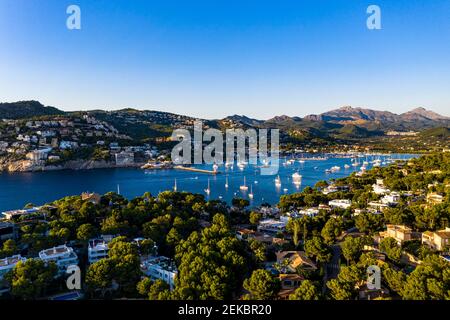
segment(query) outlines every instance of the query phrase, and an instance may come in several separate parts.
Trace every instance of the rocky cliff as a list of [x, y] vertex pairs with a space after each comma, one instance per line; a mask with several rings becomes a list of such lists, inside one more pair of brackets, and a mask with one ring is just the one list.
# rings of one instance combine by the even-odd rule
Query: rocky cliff
[[[92, 169], [115, 168], [121, 167], [123, 166], [118, 166], [113, 162], [104, 161], [84, 160], [79, 160], [69, 161], [63, 164], [57, 165], [38, 165], [29, 160], [9, 161], [0, 161], [0, 171], [15, 172], [28, 172], [43, 171], [68, 170], [85, 170]], [[135, 163], [126, 167], [140, 167], [143, 163]]]

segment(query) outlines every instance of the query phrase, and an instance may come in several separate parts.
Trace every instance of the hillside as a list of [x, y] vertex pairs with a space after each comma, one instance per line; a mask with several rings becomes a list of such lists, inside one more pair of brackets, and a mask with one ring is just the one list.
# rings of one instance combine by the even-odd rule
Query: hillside
[[37, 117], [42, 116], [53, 115], [57, 115], [64, 114], [64, 112], [56, 108], [42, 105], [39, 101], [20, 101], [19, 102], [7, 103], [0, 103], [0, 119], [16, 119]]
[[[283, 141], [303, 142], [308, 141], [331, 141], [335, 140], [350, 141], [372, 137], [381, 137], [389, 130], [404, 131], [420, 131], [427, 130], [422, 135], [443, 137], [447, 137], [450, 118], [438, 114], [423, 108], [417, 108], [399, 115], [388, 111], [382, 111], [346, 106], [317, 115], [309, 115], [305, 117], [276, 116], [268, 120], [262, 120], [251, 118], [244, 115], [233, 115], [222, 119], [210, 120], [202, 119], [204, 126], [218, 129], [239, 128], [247, 129], [252, 128], [280, 128], [281, 137]], [[26, 119], [40, 117], [50, 118], [54, 115], [66, 115], [71, 117], [78, 118], [88, 115], [111, 125], [123, 134], [140, 141], [157, 138], [168, 138], [174, 128], [188, 128], [192, 126], [196, 118], [167, 112], [129, 108], [112, 111], [97, 110], [85, 111], [64, 112], [54, 107], [47, 107], [37, 101], [20, 101], [13, 103], [0, 103], [0, 119]]]
[[444, 127], [440, 127], [436, 128], [430, 129], [424, 131], [420, 133], [420, 136], [424, 138], [433, 138], [450, 139], [450, 128]]

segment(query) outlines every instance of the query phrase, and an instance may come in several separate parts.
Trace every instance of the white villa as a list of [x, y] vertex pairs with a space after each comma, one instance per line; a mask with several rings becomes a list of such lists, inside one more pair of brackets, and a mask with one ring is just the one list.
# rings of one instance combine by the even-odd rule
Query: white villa
[[173, 290], [175, 283], [174, 285], [175, 278], [178, 272], [176, 267], [173, 261], [167, 257], [161, 256], [151, 257], [141, 260], [141, 270], [144, 274], [148, 276], [153, 280], [161, 279], [162, 280], [169, 284], [171, 290]]
[[375, 193], [379, 195], [381, 195], [386, 194], [390, 192], [390, 190], [384, 186], [383, 179], [377, 179], [375, 184], [372, 185], [373, 191]]
[[286, 216], [287, 219], [280, 220], [270, 219], [261, 220], [257, 226], [257, 230], [261, 232], [265, 232], [274, 233], [283, 232], [285, 229], [289, 218], [287, 217]]
[[332, 200], [328, 203], [330, 207], [345, 209], [346, 209], [350, 208], [352, 203], [351, 200], [345, 199], [334, 199], [336, 200]]
[[5, 259], [0, 259], [0, 281], [2, 280], [4, 275], [15, 267], [19, 261], [24, 261], [27, 259], [19, 255], [14, 255], [14, 256], [3, 258]]
[[51, 261], [55, 262], [58, 267], [59, 273], [65, 273], [67, 269], [70, 265], [78, 265], [78, 258], [76, 254], [73, 250], [74, 249], [65, 245], [61, 245], [59, 246], [43, 250], [39, 252], [39, 258], [45, 262], [49, 262]]
[[100, 239], [93, 239], [89, 240], [88, 253], [88, 264], [92, 264], [108, 256], [108, 250], [109, 252], [108, 244], [112, 239], [112, 237], [108, 238], [109, 237], [103, 237]]

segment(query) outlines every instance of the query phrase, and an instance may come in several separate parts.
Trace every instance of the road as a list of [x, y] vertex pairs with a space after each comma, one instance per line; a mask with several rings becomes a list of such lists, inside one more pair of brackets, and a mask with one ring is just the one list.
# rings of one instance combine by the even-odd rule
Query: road
[[325, 272], [323, 280], [323, 284], [322, 293], [325, 293], [327, 289], [326, 284], [326, 282], [337, 277], [339, 273], [340, 268], [340, 264], [341, 248], [339, 243], [331, 246], [332, 253], [332, 257], [330, 262], [328, 262], [325, 266]]

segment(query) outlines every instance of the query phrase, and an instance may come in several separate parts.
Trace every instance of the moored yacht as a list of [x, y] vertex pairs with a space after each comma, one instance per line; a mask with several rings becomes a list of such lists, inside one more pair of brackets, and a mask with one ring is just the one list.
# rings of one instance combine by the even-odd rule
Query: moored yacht
[[204, 189], [205, 193], [209, 195], [210, 193], [210, 181], [208, 178], [208, 185], [206, 189]]
[[295, 172], [292, 176], [293, 183], [296, 185], [302, 184], [301, 183], [302, 176], [297, 172]]
[[275, 186], [277, 187], [281, 187], [281, 180], [279, 174], [275, 180]]
[[254, 197], [253, 191], [252, 190], [252, 186], [250, 186], [250, 192], [248, 196], [249, 196], [249, 199], [253, 199]]
[[244, 175], [244, 184], [240, 186], [240, 190], [245, 191], [247, 191], [248, 190], [248, 186], [246, 184], [246, 179]]

